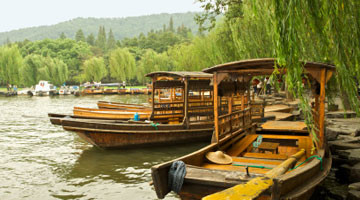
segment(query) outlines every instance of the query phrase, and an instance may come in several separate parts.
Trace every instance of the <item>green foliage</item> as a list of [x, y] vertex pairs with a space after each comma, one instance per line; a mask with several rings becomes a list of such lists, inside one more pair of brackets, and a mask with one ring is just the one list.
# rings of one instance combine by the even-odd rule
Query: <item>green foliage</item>
[[16, 45], [12, 45], [14, 46], [8, 46], [0, 47], [0, 81], [4, 84], [14, 84], [18, 85], [20, 82], [20, 74], [19, 70], [22, 65], [23, 61], [22, 57], [18, 48]]
[[62, 31], [68, 38], [75, 39], [76, 30], [77, 32], [80, 26], [86, 36], [97, 33], [100, 26], [104, 26], [108, 29], [112, 29], [116, 40], [121, 40], [127, 37], [130, 38], [138, 35], [141, 33], [146, 33], [152, 30], [162, 29], [164, 24], [168, 24], [171, 16], [174, 22], [174, 27], [177, 27], [183, 24], [188, 27], [197, 32], [197, 25], [193, 17], [198, 13], [190, 12], [184, 13], [167, 14], [165, 13], [135, 17], [117, 18], [78, 18], [59, 23], [55, 25], [27, 28], [0, 33], [0, 45], [5, 43], [6, 39], [9, 38], [12, 42], [21, 41], [27, 39], [31, 41], [47, 39], [58, 39]]
[[83, 67], [84, 77], [80, 77], [83, 78], [84, 78], [85, 81], [87, 81], [94, 82], [92, 81], [98, 82], [102, 80], [107, 74], [107, 70], [104, 61], [104, 59], [100, 57], [94, 57], [89, 59], [84, 62]]
[[24, 57], [28, 55], [34, 54], [39, 55], [46, 57], [57, 58], [61, 60], [68, 66], [69, 74], [69, 81], [73, 83], [75, 81], [74, 77], [78, 75], [80, 70], [80, 66], [82, 65], [83, 61], [90, 57], [92, 54], [90, 47], [87, 43], [83, 42], [77, 42], [73, 40], [69, 39], [61, 39], [55, 40], [47, 39], [42, 41], [30, 42], [21, 48], [21, 52]]
[[[242, 17], [242, 6], [243, 0], [195, 0], [203, 5], [200, 6], [204, 9], [204, 12], [196, 15], [195, 19], [199, 26], [199, 31], [201, 32], [208, 31], [212, 29], [216, 26], [217, 17], [220, 16], [225, 13], [225, 17], [229, 19], [238, 18]], [[208, 20], [210, 24], [208, 26]]]
[[64, 32], [62, 32], [59, 37], [59, 39], [66, 39], [66, 36]]
[[125, 38], [121, 43], [121, 47], [137, 47], [141, 49], [151, 49], [159, 53], [161, 53], [167, 51], [169, 47], [178, 44], [191, 41], [192, 36], [191, 32], [192, 31], [184, 26], [180, 26], [177, 28], [177, 32], [170, 31], [171, 29], [160, 30], [156, 31], [150, 31], [147, 35], [141, 34], [137, 37], [131, 38]]
[[111, 52], [110, 54], [109, 61], [110, 73], [111, 77], [112, 77], [119, 81], [130, 81], [135, 76], [136, 70], [135, 60], [134, 56], [130, 53], [128, 49], [124, 48], [125, 49], [118, 48], [117, 49]]
[[108, 38], [106, 46], [107, 51], [109, 51], [115, 48], [116, 48], [116, 42], [115, 38], [111, 29], [110, 30], [108, 34]]
[[63, 61], [56, 58], [44, 57], [36, 54], [32, 54], [25, 57], [23, 67], [21, 68], [22, 80], [23, 85], [28, 86], [32, 86], [37, 84], [41, 80], [47, 80], [51, 81], [55, 85], [61, 85], [68, 80], [68, 76], [69, 74], [67, 65]]
[[80, 41], [85, 42], [85, 36], [82, 30], [83, 29], [79, 29], [76, 33], [75, 35], [75, 39], [78, 43]]
[[90, 45], [94, 46], [95, 44], [95, 37], [93, 33], [92, 33], [89, 35], [88, 36], [86, 40], [86, 42]]
[[46, 60], [45, 70], [43, 74], [43, 78], [41, 78], [45, 80], [49, 80], [55, 85], [61, 85], [66, 82], [67, 79], [68, 81], [68, 68], [66, 64], [61, 60], [56, 58], [53, 59], [48, 57]]
[[41, 77], [40, 72], [43, 70], [39, 70], [44, 67], [45, 63], [45, 57], [39, 55], [33, 54], [29, 55], [24, 58], [24, 64], [22, 68], [21, 69], [22, 81], [23, 85], [27, 86], [31, 86], [35, 85], [40, 81]]
[[170, 58], [168, 57], [166, 53], [162, 53], [160, 54], [150, 49], [148, 49], [141, 58], [142, 59], [138, 62], [137, 79], [142, 84], [146, 83], [145, 75], [151, 72], [158, 71], [169, 71], [173, 70], [172, 66], [172, 62]]
[[106, 51], [106, 35], [105, 28], [104, 26], [100, 26], [99, 29], [97, 36], [97, 38], [95, 42], [95, 45], [99, 48], [104, 52]]

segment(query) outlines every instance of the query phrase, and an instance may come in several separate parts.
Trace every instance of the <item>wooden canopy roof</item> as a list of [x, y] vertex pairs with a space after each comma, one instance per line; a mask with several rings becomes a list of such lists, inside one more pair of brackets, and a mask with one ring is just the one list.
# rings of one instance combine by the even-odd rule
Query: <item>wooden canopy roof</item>
[[[246, 74], [253, 76], [260, 75], [268, 75], [272, 73], [275, 68], [274, 68], [276, 60], [275, 58], [260, 58], [258, 59], [251, 59], [232, 62], [227, 63], [214, 66], [203, 70], [203, 72], [209, 73], [220, 72], [236, 72]], [[309, 71], [312, 70], [320, 69], [324, 68], [328, 70], [334, 71], [335, 70], [335, 66], [330, 64], [314, 62], [305, 62], [305, 69]]]
[[202, 72], [198, 72], [180, 71], [157, 71], [159, 72], [155, 72], [149, 73], [145, 75], [146, 77], [163, 76], [179, 77], [186, 78], [208, 78], [208, 79], [212, 78], [212, 74]]

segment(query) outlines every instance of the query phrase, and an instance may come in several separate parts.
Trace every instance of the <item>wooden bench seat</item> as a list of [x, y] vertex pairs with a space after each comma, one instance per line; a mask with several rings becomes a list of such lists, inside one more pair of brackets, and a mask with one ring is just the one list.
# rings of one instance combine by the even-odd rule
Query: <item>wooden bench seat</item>
[[253, 158], [268, 159], [281, 160], [285, 160], [289, 157], [287, 155], [279, 154], [273, 154], [259, 153], [255, 153], [247, 152], [243, 154], [243, 157], [249, 158]]

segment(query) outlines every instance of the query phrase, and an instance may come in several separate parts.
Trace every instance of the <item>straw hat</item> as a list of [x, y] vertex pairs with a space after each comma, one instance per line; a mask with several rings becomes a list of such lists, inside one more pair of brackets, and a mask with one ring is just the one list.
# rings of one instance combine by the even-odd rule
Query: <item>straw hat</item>
[[217, 151], [215, 152], [209, 152], [206, 154], [206, 158], [210, 161], [217, 164], [222, 164], [226, 165], [227, 164], [231, 164], [232, 162], [232, 158], [228, 155], [227, 155], [221, 151]]

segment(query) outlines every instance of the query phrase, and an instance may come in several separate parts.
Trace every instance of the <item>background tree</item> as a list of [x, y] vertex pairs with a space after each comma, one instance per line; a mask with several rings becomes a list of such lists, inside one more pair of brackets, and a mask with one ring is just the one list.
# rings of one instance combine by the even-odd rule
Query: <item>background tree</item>
[[144, 54], [141, 59], [138, 63], [137, 74], [137, 79], [140, 83], [145, 84], [147, 80], [146, 80], [144, 76], [149, 73], [151, 72], [158, 71], [169, 71], [173, 70], [171, 61], [167, 54], [165, 53], [158, 54], [158, 53], [150, 49], [148, 49]]
[[60, 59], [47, 57], [45, 67], [43, 73], [41, 73], [43, 77], [44, 78], [42, 79], [49, 80], [55, 85], [59, 86], [65, 83], [68, 78], [68, 68], [66, 64], [61, 60]]
[[173, 19], [174, 18], [170, 17], [169, 26], [169, 31], [174, 32], [174, 24]]
[[103, 52], [107, 51], [106, 50], [106, 35], [105, 28], [104, 26], [100, 26], [99, 29], [96, 41], [95, 43], [98, 48], [102, 49]]
[[0, 47], [0, 81], [4, 83], [5, 84], [15, 84], [19, 85], [20, 83], [20, 70], [19, 70], [22, 65], [23, 61], [22, 57], [18, 48], [16, 45], [12, 45], [14, 46], [6, 46]]
[[95, 44], [95, 37], [93, 33], [92, 33], [88, 35], [86, 41], [88, 44], [94, 46]]
[[92, 56], [92, 53], [90, 47], [87, 43], [81, 42], [77, 42], [73, 40], [69, 39], [63, 39], [53, 40], [47, 39], [41, 41], [31, 42], [27, 44], [21, 48], [21, 52], [24, 57], [28, 55], [34, 54], [41, 55], [45, 57], [57, 58], [61, 60], [68, 66], [69, 76], [69, 83], [75, 83], [74, 77], [78, 75], [80, 71], [80, 66], [82, 65], [83, 61], [87, 59]]
[[111, 28], [108, 34], [108, 38], [106, 48], [107, 51], [111, 51], [112, 49], [116, 48], [116, 41], [112, 31], [112, 30]]
[[85, 36], [82, 30], [83, 29], [80, 29], [76, 32], [75, 37], [76, 42], [77, 41], [81, 41], [85, 42]]
[[85, 80], [93, 82], [93, 81], [98, 82], [102, 80], [107, 74], [107, 70], [104, 61], [104, 59], [100, 57], [94, 57], [85, 61], [83, 65], [83, 69]]
[[66, 36], [64, 32], [61, 33], [59, 38], [62, 39], [66, 39]]
[[110, 71], [111, 77], [112, 77], [119, 81], [129, 81], [134, 78], [134, 74], [138, 72], [135, 71], [136, 64], [135, 66], [135, 60], [134, 56], [130, 53], [128, 49], [124, 48], [125, 49], [118, 48], [117, 49], [113, 51], [110, 53], [109, 62]]
[[37, 84], [40, 80], [41, 78], [40, 72], [41, 70], [40, 69], [45, 66], [45, 57], [39, 55], [33, 54], [29, 55], [24, 58], [24, 63], [22, 69], [21, 67], [22, 83], [26, 86], [33, 86]]

